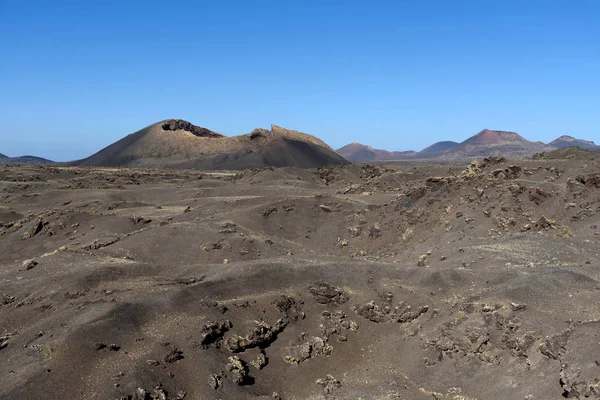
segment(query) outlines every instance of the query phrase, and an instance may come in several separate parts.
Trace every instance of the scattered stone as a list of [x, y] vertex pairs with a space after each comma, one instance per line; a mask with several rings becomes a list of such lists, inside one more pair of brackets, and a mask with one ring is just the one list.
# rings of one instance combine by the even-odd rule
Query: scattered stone
[[411, 322], [428, 311], [429, 307], [427, 306], [423, 306], [413, 310], [411, 306], [401, 305], [393, 308], [388, 304], [384, 304], [380, 306], [371, 301], [362, 305], [356, 305], [353, 310], [359, 315], [373, 322], [379, 323], [388, 322], [395, 322], [404, 323]]
[[101, 342], [96, 342], [94, 346], [96, 351], [98, 351], [106, 348], [107, 346], [107, 345]]
[[531, 190], [530, 190], [528, 194], [529, 196], [529, 200], [533, 202], [538, 206], [545, 202], [546, 200], [552, 196], [551, 194], [546, 192], [539, 188], [535, 188]]
[[555, 229], [555, 224], [557, 223], [553, 220], [548, 219], [544, 216], [542, 216], [535, 222], [534, 227], [539, 230], [544, 230], [551, 229], [549, 228]]
[[16, 301], [16, 297], [14, 296], [7, 295], [3, 295], [2, 301], [1, 305], [8, 305], [13, 303]]
[[184, 358], [183, 353], [184, 352], [180, 350], [176, 347], [173, 347], [170, 352], [164, 355], [163, 358], [163, 362], [168, 363], [173, 363], [180, 360]]
[[324, 378], [319, 379], [315, 382], [324, 389], [323, 390], [326, 397], [334, 394], [342, 385], [340, 381], [335, 378], [331, 375], [328, 375]]
[[34, 259], [30, 259], [23, 261], [23, 268], [24, 266], [26, 270], [30, 270], [34, 268], [38, 265], [38, 262]]
[[294, 321], [304, 319], [306, 315], [302, 311], [300, 307], [303, 303], [302, 301], [297, 301], [293, 298], [282, 294], [279, 298], [272, 303], [279, 312], [283, 313], [290, 319]]
[[288, 355], [283, 358], [287, 363], [294, 364], [299, 364], [310, 358], [321, 356], [327, 356], [332, 354], [333, 348], [332, 346], [328, 344], [326, 340], [320, 337], [313, 337], [308, 341], [300, 345], [291, 347], [288, 350]]
[[310, 292], [313, 296], [318, 304], [335, 304], [340, 305], [345, 303], [348, 301], [348, 297], [342, 290], [331, 285], [327, 283], [322, 283], [317, 286], [310, 287]]
[[512, 302], [511, 301], [510, 305], [509, 305], [512, 311], [521, 311], [527, 308], [525, 304], [520, 304]]
[[369, 238], [377, 238], [381, 236], [382, 235], [381, 230], [377, 225], [376, 225], [369, 227], [369, 231], [368, 234]]
[[359, 237], [362, 231], [362, 227], [357, 225], [358, 226], [352, 226], [347, 228], [348, 231], [351, 237]]
[[324, 204], [320, 204], [319, 207], [322, 210], [320, 211], [326, 212], [328, 213], [332, 211], [331, 207], [328, 206]]
[[209, 386], [215, 390], [222, 386], [222, 376], [215, 374], [211, 374], [209, 378]]
[[426, 254], [420, 255], [417, 261], [417, 266], [422, 267], [426, 266], [426, 262], [428, 258], [428, 255]]
[[264, 218], [268, 218], [271, 214], [276, 213], [277, 213], [278, 209], [275, 207], [271, 207], [273, 208], [269, 208], [261, 213]]
[[230, 372], [229, 377], [235, 384], [239, 385], [243, 385], [246, 381], [248, 377], [248, 369], [246, 363], [237, 356], [231, 356], [227, 358], [229, 362], [226, 366], [226, 370]]
[[221, 323], [210, 321], [203, 326], [201, 335], [200, 344], [205, 347], [220, 340], [227, 331], [232, 327], [232, 323], [229, 319]]
[[221, 225], [222, 230], [221, 228], [220, 233], [228, 234], [231, 233], [235, 233], [237, 229], [236, 226], [236, 224], [232, 222], [226, 222]]
[[47, 223], [48, 222], [44, 222], [42, 218], [38, 218], [36, 222], [28, 234], [27, 238], [31, 238], [35, 236], [41, 232], [43, 228]]
[[255, 321], [255, 328], [250, 333], [245, 336], [235, 335], [229, 337], [224, 340], [224, 347], [231, 352], [241, 352], [247, 349], [255, 347], [263, 348], [266, 347], [276, 339], [278, 334], [284, 329], [287, 324], [286, 320], [282, 319], [279, 319], [274, 326], [272, 326], [263, 321]]
[[265, 355], [265, 354], [262, 353], [258, 355], [257, 358], [249, 363], [257, 369], [260, 370], [265, 366], [267, 365], [268, 361], [268, 360]]

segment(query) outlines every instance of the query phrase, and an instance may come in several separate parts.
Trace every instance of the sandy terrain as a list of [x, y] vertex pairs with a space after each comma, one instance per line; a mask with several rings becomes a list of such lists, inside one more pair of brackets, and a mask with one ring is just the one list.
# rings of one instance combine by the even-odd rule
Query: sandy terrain
[[428, 164], [350, 165], [307, 170], [286, 168], [213, 173], [173, 170], [33, 166], [0, 166], [0, 399], [33, 399], [529, 399], [600, 398], [600, 235], [600, 168], [596, 158], [505, 160], [495, 159], [469, 165]]

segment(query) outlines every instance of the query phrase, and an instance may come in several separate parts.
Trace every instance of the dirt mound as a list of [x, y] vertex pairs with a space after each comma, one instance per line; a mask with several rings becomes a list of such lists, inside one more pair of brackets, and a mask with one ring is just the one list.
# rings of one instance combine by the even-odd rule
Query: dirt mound
[[151, 125], [116, 142], [88, 158], [72, 163], [72, 165], [100, 166], [189, 168], [210, 170], [215, 169], [235, 169], [258, 168], [269, 166], [281, 167], [285, 166], [307, 168], [330, 164], [344, 164], [348, 162], [337, 154], [322, 141], [310, 135], [278, 127], [273, 125], [271, 130], [258, 129], [249, 134], [231, 137], [226, 137], [206, 129], [195, 126], [186, 121], [178, 120], [168, 120]]

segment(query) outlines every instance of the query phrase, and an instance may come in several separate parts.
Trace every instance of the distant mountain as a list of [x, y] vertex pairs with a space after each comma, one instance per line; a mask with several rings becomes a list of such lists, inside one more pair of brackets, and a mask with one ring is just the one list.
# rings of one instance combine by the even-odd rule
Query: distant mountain
[[357, 143], [351, 143], [337, 150], [338, 154], [350, 161], [357, 162], [380, 161], [386, 161], [404, 159], [414, 156], [417, 153], [413, 151], [390, 151], [371, 148], [373, 147]]
[[317, 167], [332, 164], [348, 164], [346, 160], [317, 137], [272, 125], [271, 130], [257, 129], [248, 134], [228, 137], [182, 120], [170, 119], [153, 124], [127, 136], [85, 159], [72, 162], [71, 165], [140, 167], [190, 168], [205, 169], [238, 169], [287, 166], [305, 168]]
[[459, 144], [459, 143], [452, 141], [440, 141], [418, 152], [418, 156], [433, 155], [439, 155], [446, 152], [450, 150]]
[[563, 135], [548, 144], [556, 148], [562, 148], [574, 146], [579, 147], [583, 149], [590, 150], [594, 149], [598, 147], [593, 141], [587, 141], [582, 139], [578, 139], [568, 135]]
[[479, 157], [500, 156], [515, 157], [530, 156], [536, 153], [553, 150], [553, 147], [539, 142], [531, 142], [514, 132], [484, 129], [466, 140], [453, 147], [441, 156], [445, 158], [466, 158]]
[[539, 142], [530, 142], [515, 132], [485, 129], [460, 143], [452, 141], [444, 141], [438, 142], [418, 152], [389, 152], [385, 150], [378, 150], [364, 144], [353, 143], [338, 149], [338, 153], [351, 161], [358, 162], [394, 160], [429, 159], [464, 159], [480, 157], [497, 156], [520, 157], [553, 150], [555, 147]]
[[10, 157], [0, 154], [0, 163], [7, 164], [52, 164], [55, 162], [53, 161], [42, 158], [28, 155], [17, 157]]

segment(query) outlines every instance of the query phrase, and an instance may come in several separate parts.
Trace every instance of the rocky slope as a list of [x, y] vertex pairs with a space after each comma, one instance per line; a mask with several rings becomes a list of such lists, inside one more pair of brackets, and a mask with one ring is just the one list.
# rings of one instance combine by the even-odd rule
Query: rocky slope
[[250, 134], [228, 137], [181, 120], [166, 120], [149, 126], [125, 137], [86, 159], [73, 162], [72, 165], [101, 166], [189, 168], [209, 170], [216, 169], [234, 169], [257, 168], [268, 166], [281, 167], [286, 166], [308, 168], [332, 164], [347, 164], [346, 160], [320, 140], [310, 135], [272, 125], [271, 130], [256, 129]]

